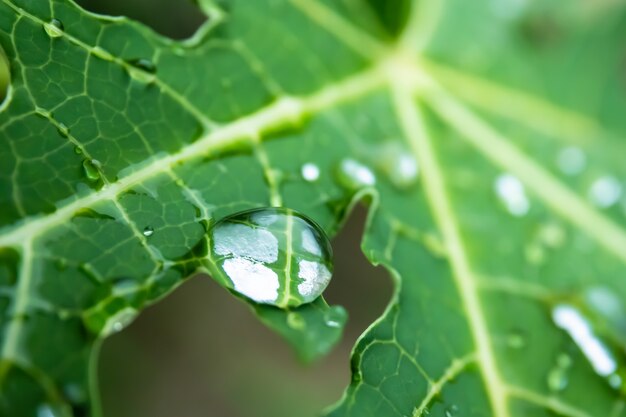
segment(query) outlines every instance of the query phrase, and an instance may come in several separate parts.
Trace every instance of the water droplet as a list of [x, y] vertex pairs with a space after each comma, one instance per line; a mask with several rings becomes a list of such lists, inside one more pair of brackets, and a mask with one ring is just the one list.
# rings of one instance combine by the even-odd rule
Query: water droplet
[[88, 158], [83, 161], [83, 167], [85, 174], [89, 180], [94, 181], [98, 181], [100, 178], [100, 173], [99, 169], [101, 165], [100, 162], [94, 159], [89, 160]]
[[560, 171], [566, 175], [573, 176], [581, 173], [585, 169], [587, 162], [586, 154], [578, 147], [565, 147], [557, 154], [557, 165]]
[[557, 362], [555, 366], [549, 371], [547, 378], [547, 382], [548, 386], [551, 391], [560, 391], [564, 390], [567, 386], [569, 381], [569, 369], [572, 364], [571, 358], [567, 354], [561, 353], [557, 358]]
[[307, 181], [312, 182], [317, 181], [320, 175], [320, 171], [319, 167], [315, 164], [311, 163], [306, 163], [302, 166], [301, 170], [301, 174], [303, 178]]
[[51, 37], [52, 38], [57, 38], [63, 35], [64, 27], [61, 21], [57, 19], [51, 19], [50, 22], [44, 24], [44, 29], [47, 35]]
[[595, 333], [590, 322], [578, 309], [571, 305], [565, 304], [559, 304], [552, 309], [552, 318], [556, 326], [566, 331], [587, 359], [597, 374], [606, 377], [616, 372], [617, 368], [617, 364], [611, 351]]
[[95, 46], [91, 51], [92, 54], [101, 59], [108, 61], [114, 61], [114, 56], [110, 53], [104, 49], [99, 46]]
[[516, 177], [510, 174], [502, 174], [495, 180], [494, 188], [496, 193], [507, 209], [509, 213], [517, 217], [523, 216], [527, 214], [530, 208], [530, 203], [526, 195], [524, 187], [520, 180]]
[[337, 306], [333, 306], [325, 313], [324, 318], [324, 322], [327, 327], [336, 328], [341, 328], [345, 324], [347, 317], [346, 311], [342, 308]]
[[38, 406], [36, 413], [36, 417], [60, 417], [69, 415], [70, 413], [68, 409], [69, 407], [65, 405], [61, 404], [54, 404], [46, 403]]
[[143, 235], [146, 237], [149, 237], [153, 235], [154, 234], [154, 230], [152, 227], [148, 226], [146, 226], [143, 231]]
[[127, 307], [120, 310], [112, 316], [108, 318], [107, 322], [101, 331], [101, 334], [104, 336], [119, 332], [131, 323], [136, 317], [138, 313], [134, 308]]
[[561, 246], [565, 243], [566, 237], [565, 231], [562, 227], [555, 223], [548, 223], [541, 226], [538, 233], [538, 237], [541, 242], [547, 246], [551, 248], [557, 248]]
[[419, 176], [419, 166], [414, 156], [403, 147], [394, 142], [378, 150], [375, 159], [377, 162], [377, 168], [384, 172], [393, 186], [401, 190], [407, 189], [416, 182]]
[[329, 241], [322, 229], [306, 216], [286, 208], [261, 208], [241, 212], [225, 218], [216, 223], [209, 231], [210, 243], [209, 266], [215, 278], [225, 286], [258, 303], [275, 305], [280, 307], [295, 306], [310, 302], [319, 297], [329, 282], [332, 272], [332, 252]]
[[128, 68], [129, 75], [134, 79], [140, 82], [145, 83], [150, 83], [155, 80], [155, 75], [157, 68], [153, 62], [144, 58], [129, 61], [130, 66]]
[[293, 312], [289, 312], [287, 316], [287, 323], [289, 327], [293, 329], [300, 330], [306, 327], [306, 323], [303, 317], [298, 313]]
[[621, 376], [617, 373], [610, 376], [609, 375], [608, 381], [610, 386], [615, 389], [621, 389], [623, 384], [623, 380]]
[[87, 394], [84, 386], [77, 383], [69, 383], [63, 386], [63, 392], [68, 399], [75, 404], [81, 404], [87, 402]]
[[84, 152], [83, 151], [80, 146], [75, 146], [74, 149], [75, 154], [80, 155]]
[[525, 347], [527, 342], [525, 334], [520, 330], [511, 330], [507, 336], [506, 341], [508, 346], [513, 349], [521, 349]]
[[621, 182], [616, 178], [612, 176], [604, 176], [599, 178], [593, 182], [589, 190], [588, 195], [592, 203], [598, 207], [607, 208], [618, 202], [622, 194], [623, 190]]
[[349, 189], [357, 189], [369, 186], [373, 186], [376, 182], [376, 178], [373, 172], [366, 166], [352, 159], [345, 159], [340, 162], [337, 178], [340, 184]]
[[445, 415], [445, 417], [454, 417], [458, 415], [459, 407], [455, 405], [452, 405], [446, 408], [444, 413]]
[[57, 129], [58, 132], [60, 136], [64, 137], [68, 137], [69, 135], [69, 128], [63, 123], [59, 123]]
[[34, 111], [36, 116], [40, 117], [41, 118], [47, 119], [51, 118], [51, 113], [48, 111], [42, 108], [38, 107], [36, 107]]

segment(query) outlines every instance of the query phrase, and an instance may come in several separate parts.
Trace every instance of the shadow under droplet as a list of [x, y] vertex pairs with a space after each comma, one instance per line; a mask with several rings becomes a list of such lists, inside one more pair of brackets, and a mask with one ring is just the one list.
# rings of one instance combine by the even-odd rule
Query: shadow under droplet
[[350, 317], [343, 340], [328, 356], [310, 366], [303, 366], [285, 342], [259, 322], [244, 303], [238, 301], [208, 277], [199, 276], [190, 280], [161, 302], [143, 312], [131, 326], [106, 340], [102, 347], [99, 367], [104, 417], [128, 417], [142, 415], [161, 417], [180, 415], [188, 417], [294, 417], [316, 417], [323, 408], [337, 401], [350, 381], [349, 356], [356, 339], [384, 310], [392, 294], [392, 283], [386, 272], [369, 264], [359, 249], [366, 212], [364, 208], [358, 208], [351, 216], [341, 232], [333, 241], [335, 256], [335, 274], [325, 295], [331, 304], [341, 304], [347, 307]]

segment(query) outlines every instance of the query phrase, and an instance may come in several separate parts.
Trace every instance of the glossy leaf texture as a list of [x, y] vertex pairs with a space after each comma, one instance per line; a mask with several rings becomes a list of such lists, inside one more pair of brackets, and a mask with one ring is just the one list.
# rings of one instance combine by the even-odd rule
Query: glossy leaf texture
[[[386, 312], [359, 338], [352, 359], [353, 379], [342, 400], [327, 413], [332, 416], [522, 416], [625, 417], [622, 382], [625, 357], [626, 238], [624, 201], [626, 112], [625, 50], [626, 8], [620, 1], [400, 0], [394, 2], [309, 0], [200, 1], [210, 19], [192, 39], [180, 43], [161, 37], [136, 22], [90, 15], [69, 1], [0, 0], [0, 42], [11, 66], [11, 88], [0, 113], [0, 353], [0, 415], [99, 415], [97, 393], [90, 381], [99, 340], [127, 324], [142, 308], [166, 295], [193, 273], [206, 270], [206, 228], [232, 213], [257, 207], [282, 205], [308, 215], [332, 237], [355, 202], [364, 200], [370, 207], [362, 248], [372, 263], [385, 265], [395, 280], [397, 290]], [[260, 319], [287, 338], [303, 358], [312, 359], [327, 352], [340, 335], [346, 312], [319, 300], [289, 311], [253, 304]]]

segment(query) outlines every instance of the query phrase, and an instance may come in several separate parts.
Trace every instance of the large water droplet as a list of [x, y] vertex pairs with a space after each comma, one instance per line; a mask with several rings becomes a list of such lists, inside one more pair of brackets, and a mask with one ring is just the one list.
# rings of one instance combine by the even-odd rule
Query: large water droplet
[[509, 212], [513, 215], [519, 217], [526, 215], [530, 208], [530, 203], [526, 195], [524, 187], [520, 180], [516, 177], [510, 174], [501, 174], [496, 180], [494, 186], [495, 191], [498, 196]]
[[61, 21], [57, 19], [51, 19], [50, 22], [44, 24], [43, 26], [46, 33], [46, 34], [52, 38], [57, 38], [62, 36], [63, 35], [64, 27]]
[[376, 177], [370, 168], [353, 159], [348, 158], [341, 161], [339, 167], [337, 174], [337, 178], [340, 184], [349, 189], [357, 189], [369, 186], [373, 186], [376, 182]]
[[286, 208], [260, 208], [235, 214], [219, 221], [209, 231], [210, 244], [209, 267], [214, 277], [228, 288], [258, 303], [275, 305], [281, 307], [296, 306], [313, 301], [320, 296], [330, 281], [333, 267], [332, 262], [332, 252], [329, 241], [322, 229], [306, 216]]
[[83, 166], [84, 172], [87, 178], [92, 181], [98, 181], [100, 178], [100, 173], [99, 169], [101, 166], [100, 162], [94, 159], [87, 159], [83, 161]]
[[565, 147], [557, 154], [557, 165], [560, 171], [567, 175], [571, 176], [579, 174], [585, 169], [587, 161], [586, 155], [580, 148], [574, 147]]
[[598, 207], [607, 208], [617, 203], [622, 195], [623, 189], [621, 182], [616, 178], [612, 176], [603, 176], [593, 182], [589, 190], [588, 196], [592, 203]]
[[341, 328], [345, 323], [347, 319], [347, 315], [346, 311], [342, 308], [338, 306], [333, 306], [325, 313], [324, 318], [324, 322], [327, 327], [336, 328]]

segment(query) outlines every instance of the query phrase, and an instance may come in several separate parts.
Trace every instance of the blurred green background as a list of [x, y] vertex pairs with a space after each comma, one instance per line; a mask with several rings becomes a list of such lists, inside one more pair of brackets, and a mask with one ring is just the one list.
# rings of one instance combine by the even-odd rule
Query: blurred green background
[[[335, 274], [325, 295], [330, 304], [341, 304], [349, 311], [350, 318], [344, 339], [328, 357], [309, 365], [301, 364], [285, 342], [262, 325], [245, 304], [236, 299], [206, 276], [193, 277], [165, 299], [145, 311], [128, 328], [106, 340], [102, 347], [99, 365], [99, 380], [104, 417], [170, 417], [174, 416], [197, 417], [313, 417], [325, 407], [339, 400], [350, 379], [349, 363], [350, 351], [359, 335], [382, 313], [392, 293], [391, 281], [385, 271], [370, 265], [360, 251], [360, 241], [366, 212], [362, 207], [354, 213], [339, 236], [332, 242], [335, 255]], [[183, 39], [192, 35], [205, 18], [190, 0], [83, 0], [77, 2], [90, 11], [112, 15], [124, 15], [143, 22], [158, 32], [175, 39]]]

